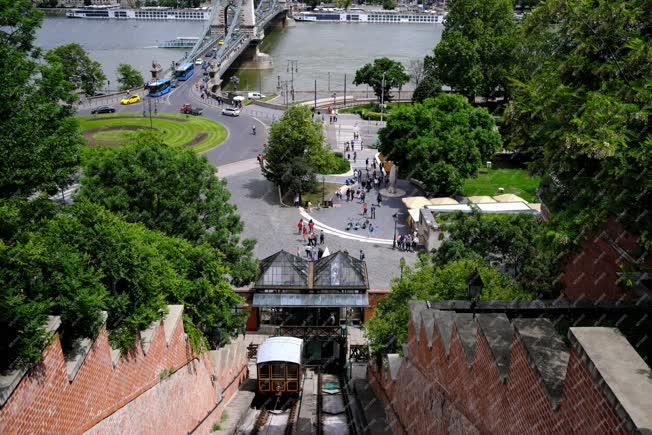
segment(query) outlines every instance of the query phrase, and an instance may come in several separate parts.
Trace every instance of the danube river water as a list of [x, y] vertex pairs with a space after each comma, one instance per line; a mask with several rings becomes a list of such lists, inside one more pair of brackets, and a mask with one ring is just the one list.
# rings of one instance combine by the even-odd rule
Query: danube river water
[[[433, 48], [440, 39], [443, 26], [439, 24], [381, 24], [359, 23], [319, 23], [297, 22], [296, 26], [268, 30], [266, 37], [260, 46], [260, 50], [272, 56], [274, 67], [268, 70], [240, 69], [234, 73], [240, 77], [240, 88], [255, 89], [261, 88], [266, 93], [276, 92], [278, 81], [291, 80], [292, 75], [288, 67], [291, 60], [295, 60], [294, 86], [297, 91], [311, 91], [317, 79], [319, 91], [343, 89], [345, 73], [350, 90], [355, 70], [378, 57], [386, 56], [400, 61], [407, 65], [410, 61], [431, 53]], [[46, 18], [37, 35], [37, 45], [46, 50], [62, 44], [74, 42], [80, 43], [103, 67], [112, 88], [115, 88], [115, 71], [119, 63], [133, 64], [147, 79], [151, 62], [155, 60], [165, 67], [183, 56], [184, 50], [156, 48], [158, 42], [182, 36], [198, 36], [206, 22], [173, 21], [105, 20]]]

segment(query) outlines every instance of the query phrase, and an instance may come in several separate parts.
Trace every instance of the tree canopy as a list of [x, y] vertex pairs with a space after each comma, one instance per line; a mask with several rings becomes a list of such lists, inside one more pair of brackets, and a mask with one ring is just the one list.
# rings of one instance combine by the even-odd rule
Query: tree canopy
[[0, 55], [3, 60], [0, 64], [0, 72], [3, 78], [3, 84], [0, 88], [0, 98], [3, 102], [0, 108], [0, 197], [6, 198], [18, 195], [26, 197], [38, 191], [54, 192], [59, 187], [66, 185], [74, 175], [79, 161], [79, 149], [82, 139], [77, 130], [77, 123], [71, 116], [74, 108], [60, 101], [73, 101], [72, 86], [65, 78], [60, 64], [51, 65], [39, 61], [38, 52], [33, 49], [34, 33], [40, 22], [41, 15], [28, 0], [0, 3]]
[[556, 261], [546, 247], [545, 228], [535, 216], [527, 214], [503, 215], [482, 214], [477, 210], [469, 214], [457, 213], [438, 220], [442, 230], [446, 232], [447, 237], [433, 255], [433, 264], [441, 266], [460, 259], [482, 259], [488, 266], [496, 267], [516, 280], [524, 290], [540, 298], [555, 298], [559, 287], [555, 281], [558, 274], [555, 268]]
[[142, 86], [144, 82], [143, 77], [140, 72], [135, 69], [130, 65], [126, 64], [120, 64], [117, 69], [118, 75], [118, 81], [120, 85], [120, 90], [127, 90]]
[[509, 79], [513, 69], [513, 56], [518, 37], [514, 16], [512, 0], [451, 0], [441, 40], [434, 49], [434, 59], [438, 78], [447, 86], [473, 100], [478, 95], [486, 97], [503, 97], [507, 95]]
[[553, 212], [554, 241], [563, 251], [592, 233], [607, 217], [615, 215], [632, 231], [641, 235], [646, 246], [650, 247], [649, 230], [652, 226], [649, 209], [651, 203], [649, 174], [652, 146], [649, 131], [649, 104], [652, 99], [650, 84], [652, 57], [650, 46], [649, 6], [643, 0], [626, 0], [618, 2], [575, 0], [552, 0], [542, 3], [527, 15], [523, 23], [523, 40], [517, 77], [514, 87], [514, 99], [506, 109], [506, 137], [510, 146], [533, 159], [532, 169], [544, 174], [543, 199]]
[[92, 96], [99, 90], [103, 88], [106, 82], [106, 78], [99, 63], [91, 59], [85, 50], [79, 44], [73, 43], [57, 47], [48, 51], [45, 57], [50, 63], [55, 63], [61, 65], [65, 79], [74, 84], [88, 95]]
[[372, 88], [379, 101], [384, 97], [384, 102], [388, 102], [392, 100], [391, 88], [400, 88], [409, 81], [410, 77], [405, 70], [405, 67], [399, 62], [385, 57], [375, 59], [373, 63], [366, 64], [356, 72], [353, 84], [356, 85], [368, 84]]
[[166, 145], [156, 135], [146, 134], [135, 137], [133, 143], [90, 160], [85, 169], [78, 198], [92, 201], [125, 218], [128, 222], [141, 223], [149, 228], [161, 231], [168, 235], [183, 238], [193, 243], [209, 243], [225, 255], [225, 261], [231, 268], [231, 273], [237, 285], [246, 285], [254, 279], [257, 272], [257, 264], [251, 256], [255, 242], [251, 240], [239, 240], [243, 225], [236, 211], [236, 207], [228, 202], [230, 196], [224, 180], [217, 177], [215, 168], [207, 162], [206, 157], [199, 157], [190, 151]]
[[314, 120], [309, 109], [303, 106], [296, 106], [288, 109], [280, 120], [273, 123], [270, 130], [268, 143], [264, 150], [265, 164], [263, 168], [263, 173], [267, 179], [282, 187], [286, 191], [291, 191], [300, 195], [313, 189], [316, 182], [316, 173], [328, 173], [331, 168], [339, 169], [340, 161], [324, 143], [320, 120]]
[[501, 148], [501, 139], [493, 119], [485, 109], [473, 107], [460, 95], [442, 94], [433, 99], [427, 99], [422, 103], [407, 105], [400, 105], [394, 108], [385, 128], [379, 131], [380, 143], [379, 150], [399, 167], [404, 177], [413, 177], [425, 183], [428, 190], [434, 193], [447, 194], [454, 193], [460, 189], [464, 178], [475, 175], [477, 168]]
[[[185, 305], [185, 326], [195, 350], [200, 351], [211, 345], [220, 345], [244, 325], [242, 316], [233, 314], [231, 310], [240, 301], [224, 277], [229, 270], [224, 264], [220, 253], [205, 243], [194, 246], [186, 241], [146, 229], [141, 224], [129, 224], [97, 205], [81, 201], [37, 225], [28, 223], [29, 231], [22, 231], [10, 240], [0, 241], [0, 279], [2, 290], [0, 323], [6, 333], [0, 343], [3, 367], [24, 365], [37, 361], [47, 338], [42, 329], [47, 315], [60, 315], [62, 320], [60, 331], [65, 348], [78, 338], [95, 336], [103, 322], [101, 311], [108, 311], [107, 327], [113, 347], [126, 350], [133, 346], [138, 332], [163, 315], [166, 303], [180, 303]], [[27, 203], [5, 202], [0, 210], [2, 217], [23, 215]]]
[[402, 344], [406, 342], [409, 319], [408, 300], [468, 300], [468, 291], [467, 280], [471, 274], [477, 272], [483, 280], [484, 287], [479, 300], [528, 300], [532, 297], [522, 290], [518, 284], [508, 276], [488, 267], [481, 259], [463, 259], [450, 262], [442, 266], [435, 266], [427, 256], [422, 256], [415, 268], [405, 267], [401, 278], [394, 281], [391, 292], [379, 302], [373, 318], [365, 323], [365, 329], [370, 341], [372, 352], [376, 354], [398, 352]]

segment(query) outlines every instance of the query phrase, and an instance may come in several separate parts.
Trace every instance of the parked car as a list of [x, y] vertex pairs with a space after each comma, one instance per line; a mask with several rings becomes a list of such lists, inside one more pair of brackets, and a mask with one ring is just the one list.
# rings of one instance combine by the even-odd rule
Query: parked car
[[266, 96], [262, 94], [259, 92], [250, 92], [247, 94], [247, 98], [252, 100], [261, 99], [265, 97]]
[[91, 111], [91, 114], [98, 114], [115, 113], [115, 108], [107, 106], [101, 106], [96, 108]]
[[133, 104], [137, 103], [141, 101], [141, 99], [139, 95], [134, 95], [132, 96], [128, 96], [125, 98], [121, 99], [120, 104], [125, 105]]
[[195, 62], [196, 65], [202, 65], [203, 61], [201, 58], [197, 58]]
[[226, 116], [231, 116], [235, 117], [239, 116], [240, 112], [241, 111], [237, 108], [227, 107], [222, 110], [222, 114]]
[[184, 114], [188, 114], [196, 116], [202, 115], [203, 109], [199, 108], [194, 108], [189, 104], [183, 104], [180, 109], [180, 113]]

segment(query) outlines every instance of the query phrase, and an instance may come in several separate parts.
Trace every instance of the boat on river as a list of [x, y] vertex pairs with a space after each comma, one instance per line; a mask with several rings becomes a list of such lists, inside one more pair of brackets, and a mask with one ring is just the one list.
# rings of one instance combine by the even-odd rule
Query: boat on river
[[292, 14], [293, 18], [298, 21], [319, 22], [349, 22], [382, 23], [417, 24], [440, 24], [444, 22], [446, 13], [432, 12], [381, 11], [367, 11], [360, 9], [352, 9], [346, 10], [329, 8], [327, 9], [316, 9], [312, 11], [305, 11]]
[[66, 12], [66, 17], [71, 18], [104, 19], [124, 19], [151, 20], [177, 20], [204, 21], [209, 19], [210, 15], [210, 8], [182, 9], [174, 9], [162, 7], [146, 7], [138, 9], [123, 9], [116, 6], [102, 6], [98, 5], [72, 9]]

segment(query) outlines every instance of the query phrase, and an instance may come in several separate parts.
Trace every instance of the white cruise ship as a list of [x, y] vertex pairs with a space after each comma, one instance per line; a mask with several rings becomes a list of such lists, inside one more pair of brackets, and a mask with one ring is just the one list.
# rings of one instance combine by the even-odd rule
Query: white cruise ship
[[70, 10], [66, 13], [66, 17], [73, 18], [108, 19], [127, 19], [150, 20], [184, 20], [197, 21], [208, 20], [210, 16], [210, 8], [190, 9], [147, 8], [135, 9], [123, 9], [116, 7], [90, 7], [78, 8]]
[[355, 22], [378, 23], [397, 23], [420, 24], [427, 24], [444, 23], [445, 13], [416, 12], [394, 11], [370, 11], [351, 9], [347, 11], [331, 9], [324, 9], [322, 10], [306, 11], [293, 14], [293, 18], [298, 21], [323, 22]]

